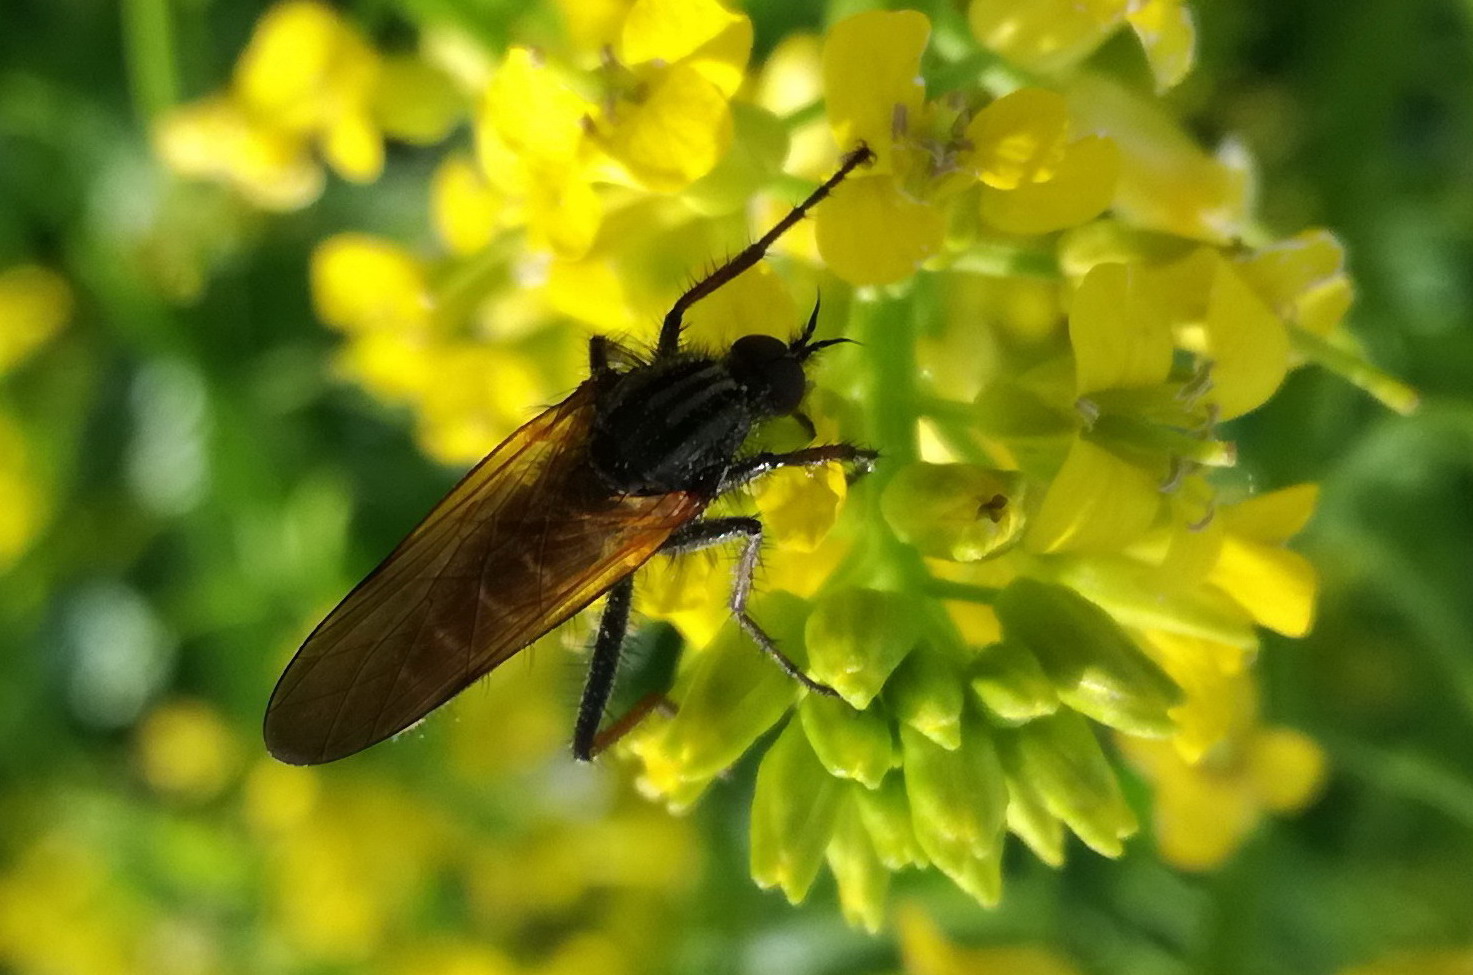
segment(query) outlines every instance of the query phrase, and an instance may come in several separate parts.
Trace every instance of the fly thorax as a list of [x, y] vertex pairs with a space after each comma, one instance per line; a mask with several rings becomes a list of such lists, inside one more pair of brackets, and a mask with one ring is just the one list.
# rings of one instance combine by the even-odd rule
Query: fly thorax
[[616, 492], [634, 494], [655, 494], [676, 491], [712, 491], [727, 470], [755, 420], [748, 390], [733, 377], [725, 362], [706, 359], [681, 359], [644, 365], [614, 379], [601, 391], [589, 450], [594, 469]]

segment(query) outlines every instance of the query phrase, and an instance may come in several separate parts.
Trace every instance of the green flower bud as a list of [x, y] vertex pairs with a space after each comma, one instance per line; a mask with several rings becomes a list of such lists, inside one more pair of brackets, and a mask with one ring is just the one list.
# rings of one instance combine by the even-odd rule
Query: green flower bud
[[1056, 712], [1059, 706], [1059, 696], [1037, 659], [1025, 646], [1016, 641], [1004, 641], [984, 647], [969, 669], [971, 687], [991, 715], [1006, 723], [1021, 723]]
[[[680, 780], [705, 783], [729, 767], [791, 707], [803, 689], [753, 646], [751, 640], [734, 621], [728, 623], [711, 643], [694, 656], [693, 669], [677, 689], [678, 710], [660, 744], [663, 760], [675, 766]], [[757, 599], [754, 614], [787, 653], [799, 649], [807, 603], [781, 590]]]
[[900, 720], [948, 750], [954, 750], [960, 746], [964, 697], [963, 684], [955, 670], [940, 652], [925, 643], [910, 654], [886, 687], [885, 700]]
[[978, 853], [960, 844], [946, 844], [934, 859], [935, 865], [963, 890], [984, 907], [994, 907], [1000, 902], [1002, 890], [1002, 846], [984, 853]]
[[819, 871], [835, 824], [844, 785], [826, 773], [813, 752], [798, 722], [790, 722], [764, 757], [757, 775], [751, 810], [751, 876], [764, 888], [779, 887], [791, 903], [802, 901]]
[[913, 827], [904, 777], [898, 773], [886, 777], [878, 788], [873, 790], [851, 787], [849, 791], [853, 797], [862, 822], [869, 834], [881, 863], [892, 871], [912, 866], [925, 866], [928, 862], [917, 841]]
[[851, 793], [841, 804], [832, 838], [826, 852], [827, 861], [836, 879], [842, 913], [849, 924], [863, 927], [872, 934], [878, 933], [883, 924], [890, 872], [877, 856], [874, 843], [862, 820], [857, 801]]
[[958, 869], [961, 848], [975, 855], [992, 853], [1000, 844], [1008, 797], [1003, 769], [991, 736], [979, 718], [964, 720], [960, 745], [956, 750], [947, 750], [905, 724], [900, 728], [907, 791], [916, 837], [926, 855], [940, 866], [942, 858]]
[[1013, 542], [1023, 526], [1022, 481], [1016, 472], [990, 470], [976, 465], [913, 463], [901, 469], [888, 483], [881, 502], [883, 516], [897, 536], [928, 556], [962, 562], [982, 560]]
[[1006, 819], [1009, 830], [1020, 838], [1043, 862], [1055, 867], [1062, 867], [1065, 859], [1065, 836], [1063, 822], [1050, 812], [1040, 793], [1032, 782], [1017, 775], [1014, 767], [1017, 750], [1008, 748], [999, 743], [999, 752], [1007, 772], [1009, 799]]
[[995, 607], [1007, 641], [1017, 641], [1033, 652], [1054, 684], [1060, 699], [1068, 706], [1104, 724], [1134, 735], [1163, 738], [1175, 730], [1167, 711], [1181, 701], [1180, 689], [1153, 660], [1146, 656], [1105, 610], [1066, 587], [1019, 577], [1000, 594]]
[[1120, 791], [1118, 779], [1086, 720], [1071, 711], [1064, 711], [998, 734], [999, 749], [1012, 778], [1033, 788], [1048, 812], [1061, 820], [1089, 846], [1105, 856], [1118, 857], [1123, 851], [1122, 840], [1135, 832], [1139, 824]]
[[916, 611], [911, 600], [899, 594], [868, 589], [852, 588], [839, 591], [821, 600], [807, 623], [806, 632], [810, 675], [834, 688], [855, 709], [865, 709], [879, 692], [890, 675], [916, 644], [919, 631]]
[[800, 704], [798, 710], [804, 732], [819, 759], [831, 775], [858, 781], [868, 788], [876, 788], [888, 771], [898, 763], [898, 753], [886, 715], [879, 707], [856, 710], [840, 699], [809, 693]]

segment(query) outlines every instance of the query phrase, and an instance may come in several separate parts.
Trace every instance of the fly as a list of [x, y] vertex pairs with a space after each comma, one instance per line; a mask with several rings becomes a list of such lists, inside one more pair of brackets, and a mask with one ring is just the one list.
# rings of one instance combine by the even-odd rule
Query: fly
[[655, 553], [683, 554], [727, 543], [742, 544], [729, 606], [742, 628], [786, 673], [817, 693], [836, 693], [803, 673], [746, 611], [763, 532], [756, 517], [701, 518], [712, 500], [777, 468], [842, 463], [867, 471], [875, 452], [843, 443], [742, 457], [741, 447], [757, 423], [797, 412], [806, 388], [805, 365], [815, 353], [844, 339], [814, 340], [817, 308], [797, 337], [788, 342], [763, 334], [744, 335], [719, 357], [681, 348], [682, 317], [691, 306], [756, 264], [775, 241], [873, 154], [863, 145], [845, 155], [838, 170], [768, 232], [680, 296], [664, 317], [653, 354], [646, 359], [600, 335], [589, 341], [590, 376], [565, 399], [522, 426], [469, 472], [389, 556], [316, 627], [287, 666], [267, 706], [263, 732], [268, 751], [283, 762], [308, 766], [344, 758], [407, 729], [523, 648], [606, 594], [573, 736], [574, 757], [585, 761], [632, 722], [626, 719], [599, 733], [628, 626], [634, 574]]

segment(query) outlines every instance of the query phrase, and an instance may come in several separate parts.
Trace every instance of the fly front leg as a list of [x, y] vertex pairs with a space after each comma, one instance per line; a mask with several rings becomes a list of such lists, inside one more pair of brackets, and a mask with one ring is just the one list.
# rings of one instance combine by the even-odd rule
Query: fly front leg
[[678, 351], [684, 313], [697, 301], [718, 289], [758, 262], [777, 239], [797, 223], [857, 167], [872, 162], [875, 158], [874, 152], [862, 144], [845, 154], [837, 171], [818, 187], [765, 234], [690, 288], [675, 301], [663, 320], [657, 344], [657, 356], [670, 356]]
[[785, 453], [763, 452], [737, 462], [727, 473], [718, 487], [718, 494], [746, 484], [773, 470], [784, 467], [809, 467], [832, 463], [850, 464], [855, 476], [868, 473], [879, 456], [876, 451], [845, 443], [813, 446]]
[[746, 611], [760, 552], [763, 530], [760, 520], [753, 517], [728, 517], [705, 520], [688, 525], [671, 536], [659, 551], [666, 554], [690, 553], [732, 541], [744, 541], [744, 546], [736, 567], [729, 607], [738, 623], [758, 647], [769, 656], [791, 677], [812, 691], [832, 697], [839, 696], [834, 689], [809, 677], [785, 654], [778, 648], [772, 639]]

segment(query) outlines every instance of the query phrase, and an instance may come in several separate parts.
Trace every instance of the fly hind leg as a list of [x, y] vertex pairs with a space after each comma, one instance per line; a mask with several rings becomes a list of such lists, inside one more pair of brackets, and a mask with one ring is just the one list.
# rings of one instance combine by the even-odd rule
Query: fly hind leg
[[695, 522], [674, 533], [660, 550], [664, 554], [690, 553], [733, 541], [743, 541], [744, 545], [736, 569], [729, 607], [738, 623], [758, 647], [776, 662], [785, 673], [812, 691], [829, 696], [839, 696], [834, 689], [809, 677], [785, 654], [778, 648], [773, 640], [747, 612], [747, 606], [759, 557], [763, 531], [761, 521], [752, 517], [725, 517]]

